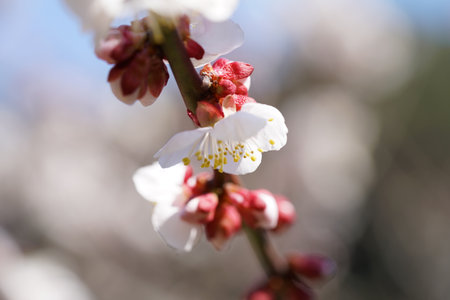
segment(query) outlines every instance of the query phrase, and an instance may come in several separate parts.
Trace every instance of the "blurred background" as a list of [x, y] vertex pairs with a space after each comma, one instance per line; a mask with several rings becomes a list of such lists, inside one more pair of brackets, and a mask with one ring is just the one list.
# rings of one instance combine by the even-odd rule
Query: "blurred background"
[[[328, 255], [337, 261], [340, 271], [328, 285], [317, 286], [321, 299], [414, 299], [447, 300], [450, 296], [450, 3], [446, 0], [242, 0], [233, 18], [246, 33], [246, 44], [226, 57], [255, 65], [250, 94], [260, 102], [277, 106], [284, 114], [290, 131], [287, 145], [279, 152], [267, 153], [258, 171], [242, 178], [249, 188], [266, 188], [289, 197], [297, 209], [298, 221], [288, 232], [274, 238], [281, 253], [297, 250]], [[250, 287], [263, 278], [263, 273], [246, 239], [241, 235], [236, 237], [228, 248], [218, 254], [204, 239], [191, 253], [181, 254], [168, 249], [153, 230], [150, 221], [151, 206], [135, 192], [131, 177], [136, 168], [152, 163], [154, 154], [175, 132], [192, 127], [172, 78], [158, 101], [150, 107], [128, 106], [115, 99], [106, 81], [109, 66], [95, 57], [91, 35], [82, 32], [80, 22], [62, 1], [1, 0], [0, 5], [0, 165], [0, 299], [15, 300], [240, 299]]]

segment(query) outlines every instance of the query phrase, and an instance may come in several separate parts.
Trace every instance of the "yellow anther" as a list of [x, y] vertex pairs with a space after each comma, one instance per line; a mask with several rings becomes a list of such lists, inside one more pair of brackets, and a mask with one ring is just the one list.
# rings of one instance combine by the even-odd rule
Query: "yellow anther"
[[239, 146], [240, 148], [244, 148], [244, 145], [240, 144]]
[[182, 159], [183, 164], [185, 165], [189, 165], [190, 161], [191, 160], [187, 157], [186, 157]]
[[274, 120], [275, 119], [271, 118], [267, 120], [270, 122]]
[[251, 156], [251, 160], [254, 161], [256, 161], [256, 157], [255, 156]]
[[270, 138], [269, 143], [272, 145], [276, 144], [275, 143], [275, 141], [271, 139]]
[[201, 151], [197, 151], [195, 154], [195, 156], [200, 156], [201, 155]]
[[257, 149], [257, 150], [262, 153], [264, 151], [260, 148]]
[[228, 158], [224, 157], [223, 162], [223, 164], [227, 164], [227, 159]]
[[211, 153], [209, 156], [208, 154], [208, 159], [211, 159], [209, 160], [213, 159], [213, 155]]
[[222, 144], [222, 141], [220, 140], [217, 141], [218, 144]]

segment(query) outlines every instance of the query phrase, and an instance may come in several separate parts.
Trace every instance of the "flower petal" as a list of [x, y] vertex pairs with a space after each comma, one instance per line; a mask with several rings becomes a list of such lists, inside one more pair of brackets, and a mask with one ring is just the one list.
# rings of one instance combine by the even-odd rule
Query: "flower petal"
[[187, 252], [192, 250], [193, 246], [199, 241], [202, 231], [201, 225], [192, 224], [184, 221], [181, 218], [181, 208], [167, 205], [155, 205], [154, 210], [153, 208], [152, 223], [154, 228], [158, 233], [167, 245], [175, 249], [185, 251]]
[[247, 112], [241, 110], [221, 120], [215, 124], [214, 129], [211, 134], [217, 139], [220, 140], [242, 142], [254, 136], [259, 132], [265, 127], [267, 122], [264, 118], [252, 113]]
[[199, 12], [209, 19], [213, 21], [223, 21], [229, 18], [237, 7], [239, 0], [183, 0], [180, 2], [185, 2], [187, 6], [194, 10]]
[[181, 162], [185, 157], [190, 157], [198, 145], [202, 140], [207, 133], [211, 130], [211, 127], [204, 128], [198, 128], [194, 130], [186, 131], [178, 133], [171, 138], [153, 157], [158, 158], [160, 164], [163, 168], [167, 168], [175, 165]]
[[254, 152], [251, 156], [243, 158], [242, 158], [236, 162], [231, 158], [227, 161], [227, 163], [223, 165], [223, 170], [225, 173], [237, 175], [242, 175], [254, 172], [257, 169], [261, 162], [262, 158], [262, 154], [258, 151], [254, 151]]
[[184, 199], [182, 185], [187, 169], [184, 165], [178, 164], [170, 168], [162, 169], [157, 161], [151, 165], [140, 168], [133, 174], [133, 179], [136, 189], [141, 196], [152, 203], [162, 203], [168, 205], [179, 205]]
[[242, 30], [239, 25], [230, 20], [228, 20], [221, 22], [212, 22], [202, 17], [191, 18], [192, 25], [191, 34], [191, 38], [201, 45], [205, 51], [203, 58], [199, 60], [195, 59], [192, 59], [194, 66], [198, 67], [210, 62], [220, 56], [230, 52], [242, 45], [244, 41], [244, 35]]
[[272, 106], [259, 103], [247, 103], [242, 106], [241, 112], [246, 112], [257, 116], [266, 119], [266, 125], [256, 136], [252, 138], [252, 142], [258, 146], [261, 150], [266, 151], [279, 150], [286, 144], [287, 140], [287, 136], [288, 130], [285, 124], [285, 121], [283, 116], [279, 110]]

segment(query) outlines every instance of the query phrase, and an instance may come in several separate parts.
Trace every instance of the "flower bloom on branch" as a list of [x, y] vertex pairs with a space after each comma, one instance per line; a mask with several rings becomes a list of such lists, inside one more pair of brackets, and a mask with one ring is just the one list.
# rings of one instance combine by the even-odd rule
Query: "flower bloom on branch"
[[178, 165], [167, 169], [162, 169], [157, 163], [149, 166], [138, 169], [134, 175], [133, 180], [136, 188], [140, 195], [153, 204], [152, 221], [153, 226], [167, 245], [173, 248], [185, 251], [190, 251], [197, 242], [201, 236], [202, 228], [199, 224], [188, 223], [182, 220], [182, 211], [186, 202], [192, 194], [187, 184], [189, 178], [192, 173], [191, 169], [182, 165]]
[[248, 96], [248, 90], [253, 69], [251, 65], [241, 62], [234, 62], [224, 59], [220, 59], [212, 65], [206, 65], [200, 73], [210, 84], [209, 93], [204, 100], [197, 103], [197, 108], [195, 113], [188, 111], [190, 117], [199, 128], [179, 133], [172, 137], [155, 155], [162, 167], [166, 168], [182, 162], [186, 165], [195, 164], [203, 168], [211, 167], [221, 172], [238, 175], [246, 174], [255, 171], [261, 162], [263, 152], [281, 149], [286, 144], [288, 130], [283, 116], [275, 107], [258, 103], [252, 98]]
[[282, 212], [278, 209], [276, 197], [266, 190], [259, 190], [251, 191], [231, 183], [226, 183], [222, 185], [217, 185], [212, 173], [201, 173], [194, 176], [190, 167], [178, 164], [170, 168], [162, 169], [157, 162], [149, 166], [138, 169], [132, 178], [140, 195], [153, 204], [152, 225], [168, 246], [183, 251], [190, 251], [198, 241], [204, 230], [207, 238], [218, 251], [223, 248], [229, 240], [241, 230], [242, 223], [246, 223], [250, 228], [272, 230], [276, 229], [282, 216]]
[[174, 135], [155, 155], [163, 168], [170, 167], [182, 162], [186, 165], [193, 163], [199, 164], [203, 168], [211, 167], [221, 172], [238, 175], [250, 173], [256, 170], [261, 162], [263, 152], [281, 149], [286, 144], [288, 131], [281, 113], [274, 107], [258, 103], [245, 103], [240, 110], [221, 119], [212, 126], [198, 128], [194, 130], [186, 131]]
[[227, 20], [234, 11], [238, 4], [239, 0], [65, 0], [68, 5], [82, 20], [84, 30], [91, 30], [100, 35], [106, 31], [114, 20], [127, 17], [134, 17], [144, 11], [151, 11], [164, 17], [173, 18], [186, 14], [195, 15], [200, 15], [212, 22], [222, 22]]
[[[108, 81], [115, 96], [124, 103], [131, 104], [138, 100], [145, 106], [151, 105], [161, 93], [169, 78], [169, 74], [164, 60], [165, 56], [158, 38], [158, 31], [153, 30], [158, 23], [154, 20], [154, 16], [149, 16], [139, 20], [133, 21], [131, 25], [123, 25], [109, 30], [106, 36], [98, 40], [95, 51], [98, 57], [110, 64], [114, 64], [108, 76]], [[242, 44], [243, 40], [243, 34], [239, 26], [231, 21], [226, 21], [219, 23], [213, 23], [199, 16], [195, 17], [193, 22], [187, 15], [181, 15], [174, 20], [177, 31], [194, 65], [200, 65], [206, 63], [222, 54], [230, 52]]]

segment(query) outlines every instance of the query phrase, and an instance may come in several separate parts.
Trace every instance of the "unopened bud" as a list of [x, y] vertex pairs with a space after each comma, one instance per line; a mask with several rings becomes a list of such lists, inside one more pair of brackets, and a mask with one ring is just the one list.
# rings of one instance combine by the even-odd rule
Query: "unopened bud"
[[240, 230], [241, 226], [241, 217], [238, 211], [235, 206], [229, 204], [223, 203], [218, 208], [215, 215], [214, 220], [206, 225], [206, 234], [208, 239], [214, 246], [218, 250], [222, 249], [226, 242], [236, 233]]
[[267, 287], [263, 287], [263, 288], [250, 292], [245, 299], [248, 300], [275, 300], [276, 298], [275, 294]]
[[218, 120], [223, 119], [224, 115], [221, 109], [218, 105], [212, 104], [208, 102], [204, 101], [198, 101], [197, 104], [196, 112], [196, 116], [199, 122], [202, 127], [213, 126]]
[[233, 95], [229, 95], [226, 97], [222, 99], [221, 100], [223, 104], [225, 101], [230, 102], [234, 102], [235, 108], [236, 106], [236, 111], [240, 111], [242, 107], [245, 103], [256, 103], [256, 101], [252, 98], [245, 95], [239, 95], [235, 94]]
[[315, 254], [310, 254], [306, 255], [302, 254], [291, 254], [288, 258], [288, 262], [291, 270], [309, 279], [314, 280], [319, 280], [328, 278], [332, 276], [336, 271], [337, 267], [334, 261], [327, 257], [321, 255]]
[[269, 191], [265, 190], [256, 190], [250, 192], [248, 197], [244, 203], [240, 207], [241, 212], [246, 223], [253, 228], [272, 229], [276, 227], [278, 222], [278, 209], [277, 204], [275, 198]]
[[204, 224], [210, 222], [214, 219], [215, 211], [218, 204], [218, 199], [217, 194], [213, 193], [208, 193], [196, 197], [188, 201], [183, 210], [181, 215], [182, 219], [188, 222], [193, 223], [199, 223]]
[[100, 40], [96, 46], [95, 51], [96, 55], [101, 59], [111, 64], [115, 64], [126, 60], [132, 56], [136, 50], [141, 45], [145, 38], [145, 33], [133, 31], [133, 29], [131, 26], [123, 25], [116, 28], [111, 28], [106, 37]]
[[296, 218], [296, 214], [295, 209], [292, 203], [286, 198], [280, 195], [276, 195], [275, 197], [278, 209], [278, 213], [279, 213], [277, 226], [273, 229], [273, 231], [278, 232], [280, 232], [286, 229], [291, 225], [293, 224]]
[[292, 281], [290, 281], [286, 284], [285, 288], [284, 295], [283, 299], [290, 300], [311, 300], [315, 298], [314, 293], [309, 287], [301, 283], [296, 282]]
[[154, 53], [152, 54], [153, 49], [147, 48], [135, 54], [129, 61], [115, 65], [111, 70], [108, 77], [114, 95], [120, 100], [128, 104], [133, 104], [137, 99], [145, 106], [151, 105], [160, 94], [163, 88], [167, 83], [169, 77], [167, 69], [161, 58]]
[[254, 67], [247, 63], [239, 62], [233, 61], [235, 62], [230, 62], [226, 64], [222, 67], [223, 73], [224, 78], [228, 78], [236, 80], [244, 79], [248, 77], [253, 73]]

